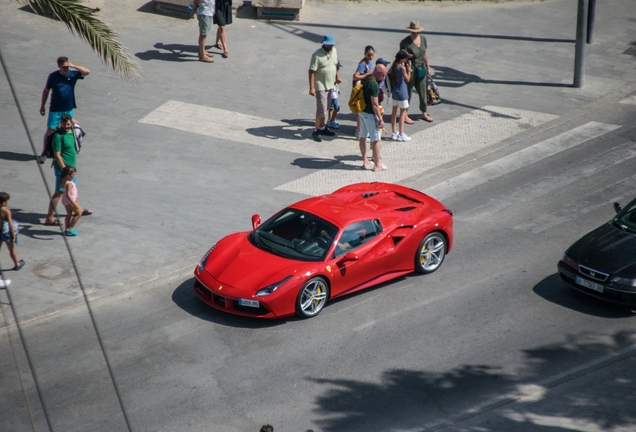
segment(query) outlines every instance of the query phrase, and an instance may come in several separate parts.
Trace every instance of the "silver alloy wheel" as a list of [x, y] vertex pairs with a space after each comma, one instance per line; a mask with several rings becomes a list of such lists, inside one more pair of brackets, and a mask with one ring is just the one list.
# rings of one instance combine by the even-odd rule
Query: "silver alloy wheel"
[[308, 317], [312, 317], [318, 314], [324, 306], [326, 304], [328, 292], [328, 287], [322, 278], [314, 278], [307, 282], [302, 289], [298, 299], [299, 312], [304, 316]]
[[445, 254], [446, 247], [445, 240], [441, 234], [434, 233], [427, 236], [427, 237], [421, 246], [419, 254], [419, 258], [422, 269], [427, 273], [433, 272], [442, 264]]

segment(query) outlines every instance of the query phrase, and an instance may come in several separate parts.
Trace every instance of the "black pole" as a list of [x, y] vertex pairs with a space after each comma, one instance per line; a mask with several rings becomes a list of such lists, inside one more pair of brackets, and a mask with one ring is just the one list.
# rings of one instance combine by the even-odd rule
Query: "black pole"
[[591, 44], [593, 40], [593, 36], [595, 17], [595, 10], [596, 0], [589, 0], [588, 14], [587, 25], [587, 44]]
[[575, 59], [573, 87], [580, 88], [584, 86], [585, 60], [585, 48], [586, 20], [588, 0], [578, 0], [577, 26], [576, 33]]

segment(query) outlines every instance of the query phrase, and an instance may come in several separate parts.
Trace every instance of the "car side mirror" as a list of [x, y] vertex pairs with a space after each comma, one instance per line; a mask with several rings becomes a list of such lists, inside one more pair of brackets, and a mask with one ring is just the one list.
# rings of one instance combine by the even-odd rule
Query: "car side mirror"
[[261, 221], [261, 219], [259, 215], [258, 214], [254, 214], [251, 219], [252, 223], [253, 230], [256, 230], [259, 225], [260, 225]]
[[616, 213], [620, 213], [622, 211], [622, 207], [621, 207], [620, 203], [616, 202], [613, 205], [614, 209]]
[[350, 252], [346, 254], [341, 258], [341, 262], [352, 261], [356, 261], [360, 258], [359, 257], [355, 252]]

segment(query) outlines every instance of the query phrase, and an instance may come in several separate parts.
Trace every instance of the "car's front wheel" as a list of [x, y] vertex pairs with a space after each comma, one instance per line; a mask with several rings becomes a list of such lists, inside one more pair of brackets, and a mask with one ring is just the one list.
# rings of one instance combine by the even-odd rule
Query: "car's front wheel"
[[418, 273], [425, 274], [431, 273], [437, 270], [441, 265], [444, 259], [447, 248], [445, 236], [439, 232], [432, 232], [425, 237], [420, 244], [415, 255], [415, 269]]
[[329, 292], [329, 288], [325, 280], [321, 277], [314, 277], [306, 282], [301, 289], [298, 295], [296, 303], [296, 314], [303, 318], [308, 318], [316, 316], [323, 308], [326, 304]]

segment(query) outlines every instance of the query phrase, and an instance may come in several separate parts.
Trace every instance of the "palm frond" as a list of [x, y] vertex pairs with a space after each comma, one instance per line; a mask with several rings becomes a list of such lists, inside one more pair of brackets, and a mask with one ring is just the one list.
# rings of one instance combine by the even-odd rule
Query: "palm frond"
[[115, 32], [109, 26], [98, 19], [95, 15], [96, 11], [80, 4], [78, 0], [26, 0], [36, 13], [55, 17], [65, 24], [71, 33], [85, 40], [105, 63], [123, 78], [129, 81], [137, 82], [141, 79], [140, 68], [134, 61], [127, 49], [120, 43]]

